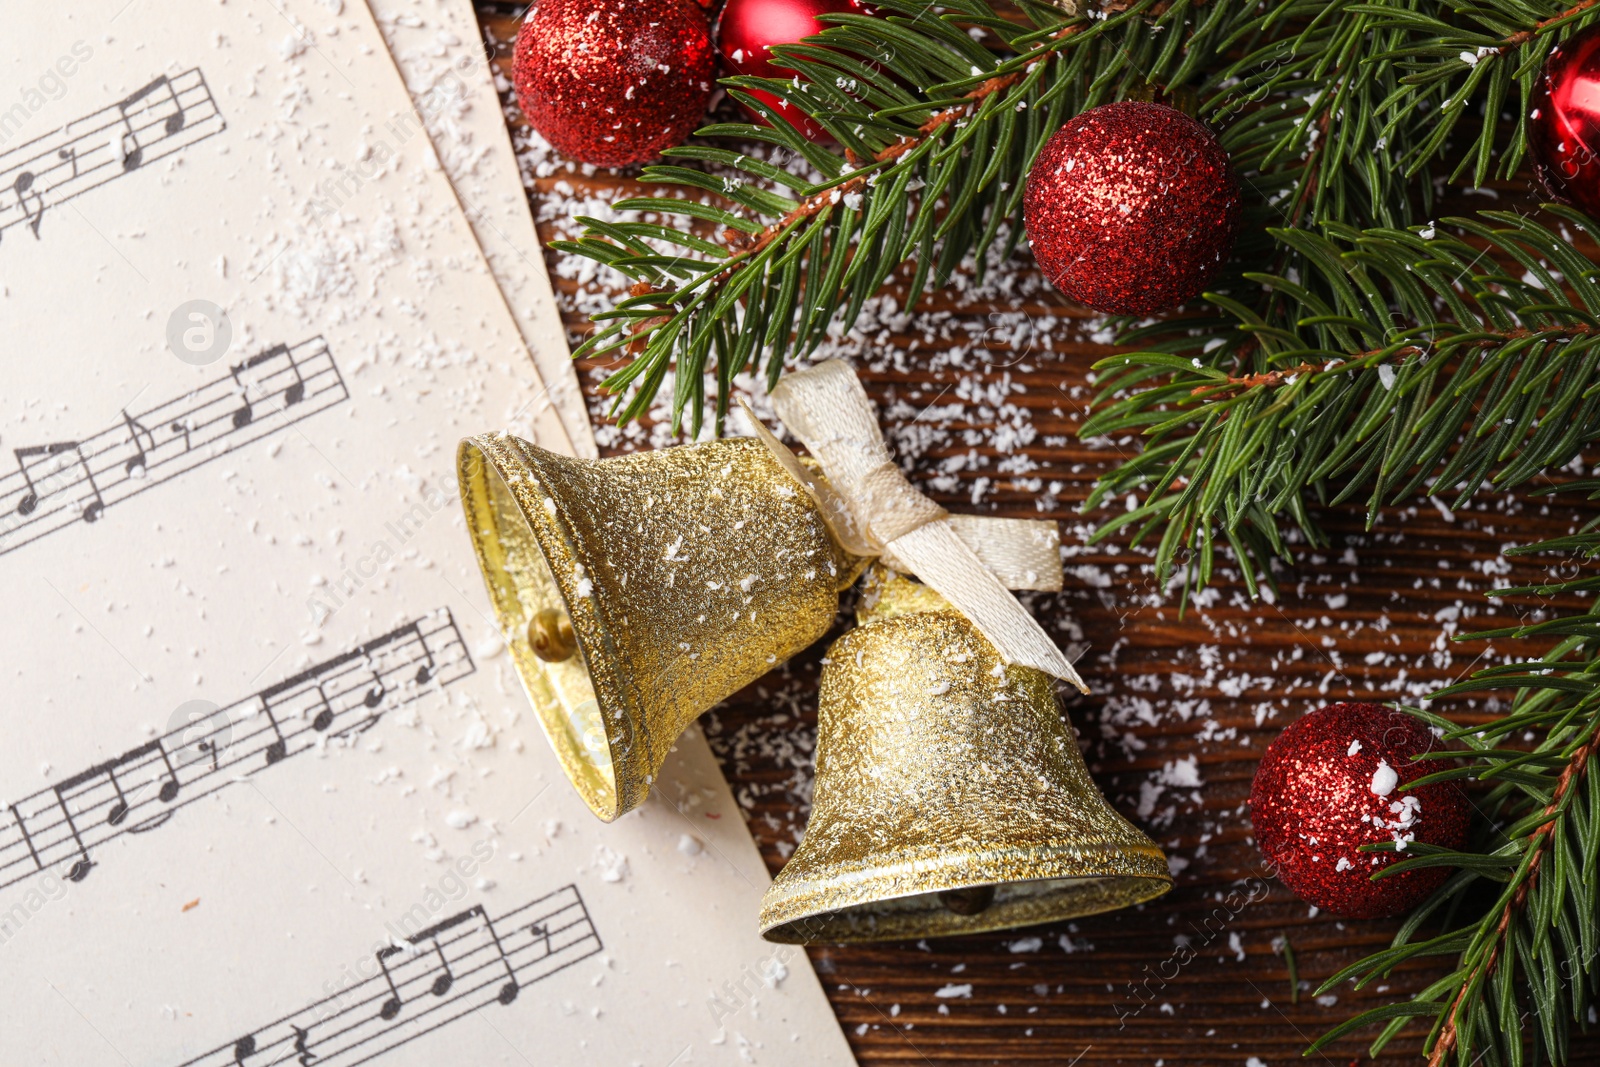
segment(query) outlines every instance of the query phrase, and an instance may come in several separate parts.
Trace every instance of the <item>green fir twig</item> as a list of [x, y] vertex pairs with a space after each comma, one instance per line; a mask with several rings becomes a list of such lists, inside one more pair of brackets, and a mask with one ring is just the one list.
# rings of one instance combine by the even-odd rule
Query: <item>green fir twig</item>
[[[1416, 780], [1408, 788], [1446, 779], [1466, 779], [1480, 784], [1475, 806], [1483, 814], [1474, 846], [1464, 851], [1413, 845], [1416, 856], [1386, 869], [1383, 877], [1429, 865], [1458, 868], [1444, 886], [1406, 920], [1388, 948], [1341, 970], [1322, 984], [1319, 994], [1352, 979], [1358, 988], [1386, 976], [1407, 960], [1440, 955], [1455, 957], [1451, 971], [1405, 1002], [1392, 1003], [1363, 1012], [1318, 1038], [1307, 1054], [1359, 1028], [1384, 1024], [1369, 1050], [1374, 1056], [1412, 1019], [1432, 1020], [1425, 1049], [1430, 1065], [1566, 1063], [1573, 1031], [1588, 1031], [1590, 1010], [1600, 992], [1600, 889], [1595, 879], [1600, 846], [1600, 616], [1600, 607], [1535, 624], [1460, 636], [1456, 640], [1557, 640], [1541, 658], [1489, 669], [1433, 695], [1435, 700], [1491, 692], [1511, 694], [1507, 711], [1487, 724], [1461, 726], [1432, 711], [1404, 708], [1440, 732], [1451, 749], [1430, 756], [1466, 760]], [[1557, 550], [1600, 555], [1600, 534], [1591, 527], [1577, 535], [1531, 546], [1516, 553]], [[1496, 590], [1496, 595], [1571, 594], [1594, 589], [1595, 575], [1531, 587]], [[1493, 890], [1486, 906], [1480, 899], [1485, 888]], [[1442, 920], [1443, 930], [1423, 935]]]

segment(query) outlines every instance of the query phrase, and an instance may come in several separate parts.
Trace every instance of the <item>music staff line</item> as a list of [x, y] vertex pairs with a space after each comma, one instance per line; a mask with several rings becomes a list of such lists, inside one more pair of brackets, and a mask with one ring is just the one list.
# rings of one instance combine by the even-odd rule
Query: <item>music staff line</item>
[[50, 869], [62, 868], [68, 881], [82, 882], [97, 863], [90, 851], [121, 835], [144, 833], [164, 825], [177, 811], [259, 771], [320, 745], [324, 738], [345, 737], [371, 729], [386, 712], [420, 697], [429, 683], [445, 686], [476, 670], [448, 608], [438, 610], [359, 645], [115, 757], [92, 766], [0, 809], [0, 889]]
[[0, 192], [10, 192], [11, 203], [0, 205], [0, 244], [10, 228], [26, 224], [36, 239], [41, 239], [41, 227], [47, 208], [61, 204], [223, 131], [227, 127], [202, 72], [196, 66], [174, 76], [160, 75], [117, 102], [83, 116], [0, 155]]
[[78, 522], [96, 523], [109, 507], [348, 399], [348, 389], [324, 339], [318, 336], [294, 345], [275, 344], [229, 367], [227, 373], [187, 393], [134, 414], [123, 409], [116, 423], [88, 437], [10, 448], [15, 470], [0, 477], [0, 555]]
[[482, 905], [474, 905], [374, 954], [380, 972], [184, 1063], [181, 1067], [264, 1067], [292, 1063], [322, 1067], [356, 1067], [491, 1004], [510, 1006], [527, 987], [604, 950], [600, 936], [575, 885], [569, 885], [493, 919]]

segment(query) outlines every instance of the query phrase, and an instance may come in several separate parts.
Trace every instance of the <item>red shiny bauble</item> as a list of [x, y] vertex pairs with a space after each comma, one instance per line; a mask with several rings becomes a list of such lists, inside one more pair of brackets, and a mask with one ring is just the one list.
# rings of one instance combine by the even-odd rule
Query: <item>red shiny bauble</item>
[[1451, 781], [1404, 791], [1403, 785], [1444, 767], [1437, 760], [1415, 761], [1413, 757], [1437, 748], [1438, 740], [1419, 721], [1405, 713], [1370, 704], [1344, 703], [1322, 708], [1289, 725], [1269, 746], [1256, 772], [1249, 799], [1252, 824], [1258, 846], [1280, 880], [1304, 901], [1345, 917], [1376, 918], [1402, 913], [1421, 903], [1448, 878], [1448, 867], [1421, 868], [1374, 881], [1372, 875], [1408, 857], [1406, 852], [1361, 852], [1362, 844], [1415, 841], [1459, 849], [1466, 841], [1470, 809], [1464, 793]]
[[[770, 46], [799, 43], [803, 38], [821, 33], [829, 24], [818, 20], [819, 15], [840, 13], [877, 14], [869, 5], [858, 0], [727, 0], [717, 23], [716, 41], [723, 68], [729, 74], [780, 79], [797, 77], [794, 71], [776, 64], [769, 52]], [[812, 141], [827, 140], [826, 132], [807, 115], [771, 93], [754, 90], [751, 95], [779, 111], [803, 136]], [[746, 106], [745, 110], [755, 121], [765, 124], [765, 118]]]
[[1118, 314], [1147, 314], [1170, 309], [1199, 294], [1224, 266], [1239, 228], [1240, 198], [1227, 154], [1206, 127], [1171, 107], [1129, 100], [1096, 107], [1071, 119], [1045, 143], [1028, 175], [1024, 199], [1026, 226], [1033, 252], [1047, 278], [1070, 299], [1099, 311]]
[[615, 167], [648, 160], [679, 144], [701, 123], [711, 93], [715, 60], [706, 16], [689, 0], [541, 0], [520, 26], [515, 48], [513, 79], [521, 109], [530, 124], [561, 153], [587, 163]]
[[1600, 90], [1600, 23], [1586, 28], [1553, 48], [1539, 77], [1529, 113], [1529, 141], [1536, 172], [1548, 194], [1600, 219]]

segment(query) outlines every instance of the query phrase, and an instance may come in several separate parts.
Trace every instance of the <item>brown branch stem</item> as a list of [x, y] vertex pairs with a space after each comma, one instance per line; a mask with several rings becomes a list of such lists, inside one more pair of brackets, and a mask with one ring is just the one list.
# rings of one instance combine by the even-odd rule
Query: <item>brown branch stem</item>
[[[1198, 385], [1191, 390], [1190, 396], [1213, 399], [1235, 391], [1277, 386], [1292, 378], [1341, 370], [1352, 364], [1382, 353], [1386, 349], [1374, 349], [1354, 354], [1347, 358], [1320, 364], [1302, 363], [1293, 367], [1230, 377], [1223, 383]], [[1600, 329], [1580, 324], [1560, 328], [1533, 330], [1524, 328], [1508, 331], [1493, 338], [1483, 338], [1461, 347], [1477, 350], [1485, 350], [1543, 334], [1571, 337], [1591, 336], [1600, 333]], [[1390, 352], [1394, 365], [1430, 351], [1428, 347], [1409, 345]]]
[[1502, 55], [1531, 41], [1545, 28], [1595, 6], [1600, 0], [1582, 0], [1580, 2], [1557, 15], [1537, 23], [1533, 29], [1520, 31], [1507, 38], [1495, 50], [1496, 54]]
[[1485, 958], [1459, 986], [1451, 1004], [1445, 1024], [1429, 1054], [1429, 1067], [1441, 1067], [1455, 1048], [1457, 1040], [1457, 1017], [1467, 990], [1480, 981], [1487, 981], [1499, 960], [1500, 950], [1513, 918], [1523, 907], [1530, 892], [1537, 882], [1541, 864], [1548, 851], [1548, 844], [1553, 837], [1557, 815], [1567, 794], [1581, 776], [1600, 745], [1600, 729], [1596, 729], [1572, 756], [1559, 778], [1551, 800], [1544, 810], [1545, 820], [1530, 833], [1529, 847], [1534, 853], [1528, 865], [1526, 876], [1505, 906], [1496, 925], [1494, 946]]

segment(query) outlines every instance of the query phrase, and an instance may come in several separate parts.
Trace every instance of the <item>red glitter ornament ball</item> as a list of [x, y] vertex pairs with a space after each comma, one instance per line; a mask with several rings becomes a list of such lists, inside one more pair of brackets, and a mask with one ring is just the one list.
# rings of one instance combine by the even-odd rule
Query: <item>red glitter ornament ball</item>
[[1457, 849], [1465, 843], [1469, 819], [1467, 798], [1453, 782], [1438, 783], [1406, 791], [1399, 787], [1443, 767], [1438, 762], [1412, 759], [1439, 744], [1427, 728], [1407, 714], [1371, 704], [1345, 703], [1322, 708], [1291, 724], [1268, 748], [1256, 772], [1249, 799], [1253, 829], [1259, 848], [1282, 882], [1301, 899], [1339, 915], [1354, 918], [1378, 918], [1402, 913], [1421, 903], [1448, 878], [1449, 868], [1424, 868], [1373, 881], [1373, 874], [1407, 857], [1404, 851], [1370, 853], [1359, 850], [1361, 844], [1418, 841]]
[[1584, 29], [1552, 49], [1539, 78], [1529, 114], [1529, 141], [1536, 172], [1549, 194], [1593, 216], [1600, 217], [1600, 112], [1595, 105], [1600, 96], [1600, 24]]
[[715, 60], [706, 16], [688, 0], [542, 0], [520, 26], [515, 48], [513, 78], [521, 110], [531, 125], [561, 153], [587, 163], [615, 167], [648, 160], [683, 142], [702, 120], [711, 92]]
[[[818, 20], [818, 15], [840, 13], [877, 14], [870, 6], [857, 0], [727, 0], [718, 20], [715, 35], [724, 70], [730, 74], [781, 79], [796, 77], [795, 71], [776, 65], [769, 52], [770, 46], [799, 43], [803, 38], [822, 32], [829, 24]], [[751, 96], [779, 110], [802, 135], [813, 141], [826, 140], [828, 134], [814, 121], [769, 92], [753, 91]], [[753, 120], [766, 124], [761, 115], [746, 107], [745, 111]]]
[[1239, 227], [1240, 199], [1226, 153], [1204, 126], [1171, 107], [1128, 100], [1096, 107], [1071, 119], [1046, 143], [1028, 175], [1024, 200], [1026, 225], [1033, 252], [1046, 276], [1069, 298], [1098, 311], [1120, 314], [1148, 314], [1172, 308], [1199, 294], [1224, 266]]

